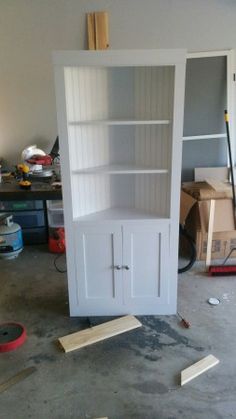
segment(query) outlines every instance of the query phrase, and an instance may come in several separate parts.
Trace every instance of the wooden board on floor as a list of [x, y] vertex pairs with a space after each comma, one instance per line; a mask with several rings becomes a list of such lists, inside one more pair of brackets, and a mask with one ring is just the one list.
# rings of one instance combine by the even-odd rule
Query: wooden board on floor
[[0, 384], [0, 393], [4, 392], [5, 391], [9, 388], [21, 381], [23, 380], [36, 371], [36, 368], [34, 367], [29, 367], [21, 371], [9, 379], [5, 382]]
[[218, 359], [212, 355], [208, 355], [208, 356], [197, 362], [191, 366], [181, 371], [181, 386], [182, 386], [187, 383], [201, 374], [205, 372], [219, 363], [219, 359]]
[[59, 341], [63, 348], [65, 352], [69, 352], [92, 344], [106, 339], [120, 334], [134, 329], [143, 326], [134, 316], [129, 315], [124, 317], [113, 320], [91, 328], [74, 333], [63, 337], [59, 338]]

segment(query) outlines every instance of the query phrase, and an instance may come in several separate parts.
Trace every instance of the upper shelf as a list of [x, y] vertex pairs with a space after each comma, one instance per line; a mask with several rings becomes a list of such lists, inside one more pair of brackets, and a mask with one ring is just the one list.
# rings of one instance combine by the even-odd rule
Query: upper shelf
[[67, 123], [71, 126], [95, 125], [166, 125], [170, 124], [170, 120], [138, 120], [134, 119], [130, 120], [125, 119], [117, 120], [118, 119], [111, 120], [107, 119], [109, 120], [97, 120], [77, 121], [70, 121]]
[[164, 174], [168, 173], [168, 169], [160, 169], [152, 167], [143, 166], [131, 165], [132, 164], [126, 165], [124, 164], [120, 165], [116, 164], [112, 164], [110, 165], [98, 166], [81, 169], [72, 171], [73, 174], [132, 174], [145, 173], [149, 174], [154, 173]]

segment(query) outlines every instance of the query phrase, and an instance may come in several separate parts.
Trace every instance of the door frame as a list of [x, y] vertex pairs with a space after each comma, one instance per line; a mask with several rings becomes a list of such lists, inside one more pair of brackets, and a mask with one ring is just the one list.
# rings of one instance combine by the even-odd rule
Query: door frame
[[[187, 53], [187, 60], [190, 59], [217, 57], [219, 56], [226, 57], [226, 67], [227, 65], [226, 74], [226, 87], [227, 97], [226, 101], [227, 105], [227, 109], [230, 117], [229, 125], [230, 131], [230, 137], [232, 153], [233, 163], [235, 163], [235, 159], [236, 141], [235, 137], [236, 133], [236, 95], [235, 88], [236, 74], [235, 76], [236, 68], [236, 64], [235, 49], [228, 49], [230, 50], [207, 51]], [[212, 134], [210, 133], [206, 135], [191, 136], [187, 136], [183, 137], [183, 141], [188, 141], [206, 139], [220, 139], [218, 138], [226, 139], [226, 133]]]

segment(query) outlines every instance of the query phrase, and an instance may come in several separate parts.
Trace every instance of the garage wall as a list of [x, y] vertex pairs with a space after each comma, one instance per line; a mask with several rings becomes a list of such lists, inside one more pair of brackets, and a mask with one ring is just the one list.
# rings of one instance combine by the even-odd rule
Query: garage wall
[[21, 151], [25, 146], [35, 142], [40, 146], [49, 150], [57, 134], [53, 71], [51, 59], [51, 51], [57, 49], [84, 49], [86, 45], [85, 28], [85, 13], [90, 11], [107, 10], [110, 16], [110, 46], [115, 49], [130, 48], [167, 48], [184, 47], [191, 51], [236, 48], [236, 0], [230, 0], [77, 0], [0, 0], [0, 142], [0, 156], [7, 158], [12, 163], [18, 162]]

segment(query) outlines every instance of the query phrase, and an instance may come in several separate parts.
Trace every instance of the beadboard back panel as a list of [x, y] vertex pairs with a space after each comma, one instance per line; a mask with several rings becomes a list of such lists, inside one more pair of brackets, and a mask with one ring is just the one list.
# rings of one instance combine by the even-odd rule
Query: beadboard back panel
[[[113, 164], [127, 164], [166, 170], [170, 173], [172, 146], [172, 130], [174, 79], [174, 67], [123, 67], [119, 68], [87, 67], [69, 67], [64, 69], [70, 160], [70, 167], [73, 174], [72, 187], [74, 218], [79, 217], [114, 207], [128, 207], [143, 210], [163, 217], [169, 217], [170, 207], [170, 176], [166, 174], [148, 174], [102, 176], [97, 174], [83, 175], [75, 172], [84, 169]], [[152, 123], [124, 125], [128, 120], [135, 121], [169, 121], [164, 124]], [[118, 125], [113, 125], [112, 120], [119, 121]]]
[[173, 100], [174, 72], [174, 67], [170, 66], [163, 67], [113, 67], [109, 68], [101, 67], [68, 67], [64, 69], [66, 97], [67, 115], [69, 123], [112, 119], [147, 119], [159, 120], [168, 119], [172, 118]]

